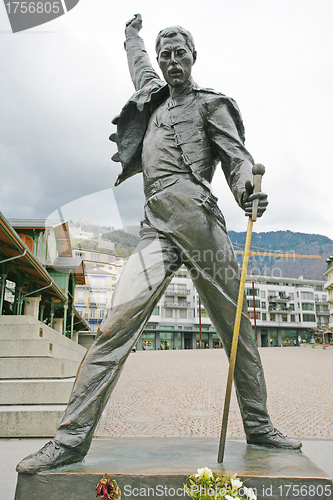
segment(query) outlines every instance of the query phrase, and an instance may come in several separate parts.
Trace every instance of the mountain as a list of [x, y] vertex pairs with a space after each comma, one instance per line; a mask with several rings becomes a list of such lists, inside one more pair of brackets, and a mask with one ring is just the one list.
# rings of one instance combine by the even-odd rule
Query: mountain
[[[302, 233], [289, 231], [272, 231], [259, 233], [253, 232], [251, 246], [251, 250], [258, 252], [276, 251], [295, 255], [294, 257], [277, 257], [249, 256], [248, 275], [254, 270], [256, 274], [272, 275], [278, 277], [282, 276], [296, 278], [302, 275], [306, 279], [312, 279], [325, 280], [324, 272], [327, 268], [326, 259], [333, 254], [333, 241], [324, 235]], [[114, 230], [110, 227], [99, 226], [83, 221], [79, 223], [71, 221], [71, 225], [78, 225], [85, 231], [90, 231], [96, 236], [103, 233], [103, 239], [107, 239], [115, 243], [115, 249], [112, 253], [128, 258], [140, 239], [136, 236], [122, 230]], [[244, 248], [246, 232], [228, 231], [229, 236], [236, 250]], [[316, 255], [322, 258], [298, 258], [296, 255]], [[93, 245], [97, 248], [97, 244], [89, 242], [81, 241], [79, 246]], [[237, 255], [237, 260], [241, 266], [243, 255]]]
[[[272, 275], [277, 277], [282, 276], [296, 278], [302, 275], [306, 279], [312, 279], [325, 280], [324, 272], [327, 268], [326, 259], [333, 254], [333, 241], [329, 238], [323, 235], [302, 233], [287, 231], [274, 231], [259, 233], [252, 232], [251, 250], [257, 252], [276, 251], [295, 255], [292, 257], [277, 257], [249, 256], [248, 275], [254, 269], [256, 274]], [[246, 232], [240, 232], [228, 231], [229, 236], [234, 245], [235, 250], [241, 248], [238, 244], [245, 245]], [[301, 258], [296, 256], [299, 255], [316, 255], [322, 258]], [[242, 255], [236, 255], [241, 266], [242, 259]]]

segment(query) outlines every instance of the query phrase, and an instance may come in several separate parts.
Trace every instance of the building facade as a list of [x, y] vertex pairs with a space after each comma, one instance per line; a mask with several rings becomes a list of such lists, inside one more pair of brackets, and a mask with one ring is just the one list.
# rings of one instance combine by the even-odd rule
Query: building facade
[[330, 316], [329, 324], [330, 322], [330, 327], [333, 328], [333, 256], [329, 256], [331, 257], [327, 259], [327, 269], [324, 274], [325, 274], [327, 278], [327, 282], [325, 284], [325, 288], [327, 292], [328, 296], [329, 312]]
[[90, 333], [81, 333], [79, 337], [79, 343], [85, 347], [89, 347], [99, 326], [103, 320], [110, 305], [114, 287], [118, 279], [123, 267], [124, 261], [123, 257], [105, 252], [94, 250], [88, 250], [77, 248], [73, 248], [73, 257], [79, 257], [83, 260], [85, 268], [85, 285], [80, 285], [76, 287], [75, 294], [75, 306], [81, 316], [89, 323], [90, 329]]
[[[250, 276], [247, 280], [245, 293], [248, 307], [248, 312], [259, 347], [292, 346], [315, 341], [315, 330], [318, 326], [325, 327], [329, 322], [329, 312], [324, 281], [286, 278], [274, 278], [265, 276], [255, 277]], [[181, 268], [172, 280], [163, 297], [155, 309], [137, 345], [137, 350], [166, 349], [195, 349], [200, 348], [200, 336], [202, 348], [217, 348], [221, 347], [219, 339], [203, 305], [200, 305], [201, 319], [199, 313], [199, 296], [185, 268]]]
[[258, 347], [281, 346], [292, 346], [315, 341], [315, 328], [328, 326], [329, 316], [327, 294], [324, 287], [326, 281], [288, 278], [279, 278], [263, 276], [257, 277], [248, 277], [245, 293], [247, 298], [248, 311], [251, 322], [257, 331], [257, 343]]

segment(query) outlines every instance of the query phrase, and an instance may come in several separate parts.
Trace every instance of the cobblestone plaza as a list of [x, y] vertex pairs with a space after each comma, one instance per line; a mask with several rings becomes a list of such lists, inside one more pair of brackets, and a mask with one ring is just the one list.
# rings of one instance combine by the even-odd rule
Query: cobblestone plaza
[[[224, 349], [205, 350], [151, 351], [131, 353], [104, 413], [97, 432], [97, 436], [208, 437], [219, 436], [220, 431], [228, 365]], [[308, 346], [304, 347], [261, 348], [260, 353], [265, 373], [268, 396], [268, 406], [273, 424], [282, 432], [292, 437], [319, 439], [333, 439], [333, 349], [312, 348]], [[228, 428], [228, 438], [245, 438], [241, 419], [235, 394], [233, 393], [231, 403]]]

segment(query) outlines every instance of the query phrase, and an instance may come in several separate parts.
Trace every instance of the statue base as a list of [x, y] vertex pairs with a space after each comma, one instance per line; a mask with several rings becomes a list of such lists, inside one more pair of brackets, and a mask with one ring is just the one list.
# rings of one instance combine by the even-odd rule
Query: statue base
[[300, 451], [276, 450], [249, 445], [242, 441], [233, 440], [226, 443], [225, 458], [222, 468], [217, 464], [218, 440], [214, 438], [134, 438], [98, 438], [93, 441], [90, 451], [82, 462], [35, 475], [19, 474], [16, 491], [15, 500], [39, 500], [46, 498], [53, 500], [90, 500], [94, 498], [96, 485], [105, 472], [117, 481], [122, 493], [122, 500], [136, 500], [148, 497], [164, 500], [188, 498], [183, 486], [187, 475], [194, 473], [200, 467], [207, 467], [217, 472], [222, 471], [237, 473], [247, 487], [255, 488], [258, 500], [268, 499], [275, 500], [327, 500], [332, 499], [332, 479]]

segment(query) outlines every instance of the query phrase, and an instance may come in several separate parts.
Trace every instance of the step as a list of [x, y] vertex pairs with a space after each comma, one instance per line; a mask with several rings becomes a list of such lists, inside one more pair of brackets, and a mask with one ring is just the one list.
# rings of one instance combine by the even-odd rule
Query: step
[[[57, 342], [50, 342], [48, 339], [40, 338], [39, 339], [21, 340], [1, 340], [0, 345], [0, 357], [6, 358], [7, 357], [42, 357], [40, 356], [70, 359], [81, 361], [86, 351], [86, 349], [70, 341], [75, 347], [68, 345], [63, 345]], [[81, 349], [77, 349], [78, 346]]]
[[41, 405], [56, 404], [67, 404], [71, 393], [75, 378], [70, 378], [66, 379], [60, 379], [56, 380], [52, 379], [24, 380], [0, 380], [0, 400], [2, 405], [32, 405], [37, 404]]
[[57, 379], [75, 377], [80, 361], [61, 358], [39, 357], [9, 357], [5, 358], [0, 358], [0, 379], [29, 379], [42, 378]]
[[[36, 323], [26, 323], [22, 324], [21, 322], [17, 324], [0, 324], [0, 340], [28, 340], [39, 339], [41, 338], [49, 340], [53, 343], [57, 343], [75, 350], [82, 353], [82, 346], [73, 341], [50, 327], [36, 320]], [[21, 318], [19, 315], [17, 318]], [[35, 318], [27, 317], [33, 319]]]
[[0, 437], [3, 438], [13, 437], [17, 438], [22, 437], [54, 437], [56, 430], [57, 422], [67, 405], [34, 405], [24, 406], [18, 405], [16, 406], [0, 406]]

